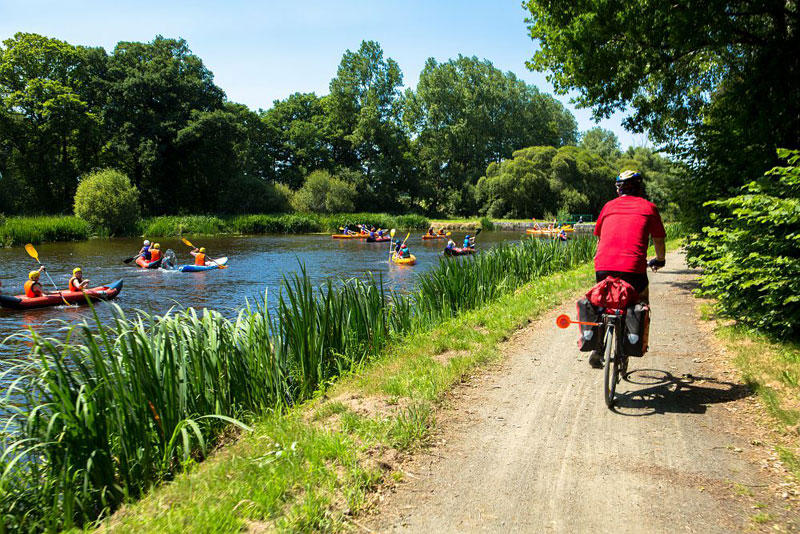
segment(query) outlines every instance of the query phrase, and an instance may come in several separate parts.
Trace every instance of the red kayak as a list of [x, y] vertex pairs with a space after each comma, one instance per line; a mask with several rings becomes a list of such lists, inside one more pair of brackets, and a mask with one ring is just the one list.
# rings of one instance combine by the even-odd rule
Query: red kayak
[[64, 291], [59, 294], [48, 294], [38, 297], [28, 297], [24, 295], [10, 296], [12, 295], [0, 295], [0, 306], [7, 308], [18, 309], [27, 309], [63, 305], [65, 301], [70, 304], [86, 304], [88, 299], [94, 301], [113, 299], [121, 292], [124, 280], [120, 279], [110, 285], [97, 287], [78, 292], [70, 291]]
[[140, 256], [136, 259], [136, 263], [140, 268], [151, 269], [159, 268], [161, 264], [162, 259], [151, 261], [146, 260], [145, 258]]
[[456, 247], [452, 248], [444, 248], [444, 254], [454, 256], [466, 255], [473, 254], [476, 252], [475, 248], [459, 248]]

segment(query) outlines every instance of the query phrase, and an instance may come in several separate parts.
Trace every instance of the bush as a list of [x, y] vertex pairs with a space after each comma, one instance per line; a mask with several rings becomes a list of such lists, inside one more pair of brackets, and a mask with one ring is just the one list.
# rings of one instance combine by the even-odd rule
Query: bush
[[773, 168], [761, 178], [745, 186], [741, 195], [723, 200], [705, 203], [715, 211], [710, 215], [714, 225], [703, 228], [703, 234], [688, 246], [690, 264], [703, 267], [704, 271], [701, 280], [702, 292], [716, 298], [718, 309], [725, 315], [744, 323], [778, 335], [797, 338], [800, 333], [800, 178], [800, 150], [778, 150], [779, 156], [788, 160], [789, 166]]
[[318, 218], [312, 215], [296, 214], [287, 214], [283, 215], [246, 215], [235, 217], [228, 222], [229, 229], [234, 233], [247, 234], [286, 233], [303, 233], [321, 231], [322, 227]]
[[221, 202], [217, 204], [220, 213], [237, 214], [287, 213], [292, 211], [291, 205], [292, 191], [285, 184], [272, 184], [255, 177], [245, 176], [231, 181], [228, 190], [221, 194]]
[[139, 232], [141, 236], [158, 237], [178, 236], [186, 234], [193, 234], [210, 235], [223, 233], [227, 232], [227, 226], [224, 220], [213, 216], [196, 215], [192, 216], [168, 216], [156, 217], [143, 220], [139, 223]]
[[302, 188], [295, 193], [292, 199], [292, 205], [298, 212], [337, 213], [353, 211], [354, 201], [357, 193], [354, 186], [334, 177], [328, 171], [320, 170], [311, 173], [307, 178]]
[[78, 185], [74, 200], [74, 210], [76, 215], [87, 222], [96, 230], [109, 232], [114, 235], [124, 234], [133, 230], [139, 217], [139, 191], [124, 174], [113, 169], [104, 169], [90, 174], [82, 179]]

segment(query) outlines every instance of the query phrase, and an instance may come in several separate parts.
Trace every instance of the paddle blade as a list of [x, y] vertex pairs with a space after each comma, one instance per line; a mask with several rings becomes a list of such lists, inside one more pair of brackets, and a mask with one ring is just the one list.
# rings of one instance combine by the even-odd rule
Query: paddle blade
[[194, 248], [194, 245], [187, 239], [183, 237], [181, 239], [184, 244], [190, 247]]
[[564, 329], [568, 328], [571, 324], [571, 320], [570, 319], [567, 315], [564, 314], [560, 315], [556, 318], [556, 324], [559, 328]]
[[37, 260], [37, 263], [39, 260], [37, 251], [31, 243], [27, 243], [24, 247], [27, 253], [33, 258]]
[[452, 235], [451, 232], [447, 232], [446, 235], [446, 236], [450, 237]]
[[130, 258], [122, 259], [123, 263], [127, 264], [131, 263], [134, 259], [136, 257], [128, 257]]
[[393, 239], [396, 233], [396, 229], [392, 228], [390, 232], [390, 235]]

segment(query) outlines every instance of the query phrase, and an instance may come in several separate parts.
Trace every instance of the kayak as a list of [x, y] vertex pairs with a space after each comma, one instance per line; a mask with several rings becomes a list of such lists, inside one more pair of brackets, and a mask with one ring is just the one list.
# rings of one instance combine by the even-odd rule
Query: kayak
[[218, 269], [227, 263], [228, 259], [227, 257], [223, 257], [212, 260], [217, 263], [206, 262], [208, 263], [204, 266], [200, 266], [192, 264], [182, 265], [179, 266], [175, 269], [180, 272], [198, 272], [211, 270]]
[[413, 254], [406, 258], [399, 258], [395, 255], [392, 255], [392, 260], [395, 264], [402, 265], [415, 265], [416, 261], [416, 258]]
[[390, 236], [384, 236], [382, 237], [378, 237], [372, 238], [368, 237], [366, 238], [366, 242], [374, 243], [375, 242], [386, 242], [392, 239], [391, 238]]
[[443, 234], [441, 235], [434, 235], [426, 234], [422, 236], [423, 241], [424, 240], [443, 239], [445, 239], [447, 236]]
[[163, 259], [161, 259], [154, 261], [147, 261], [144, 257], [140, 257], [136, 259], [136, 264], [141, 268], [148, 269], [152, 269], [159, 268]]
[[340, 234], [334, 234], [330, 236], [334, 239], [365, 239], [369, 237], [368, 234], [356, 234], [352, 235]]
[[456, 247], [452, 248], [444, 248], [444, 254], [453, 256], [468, 255], [473, 254], [476, 252], [475, 248], [459, 248]]
[[84, 291], [64, 291], [59, 294], [48, 294], [38, 297], [28, 297], [24, 295], [10, 296], [12, 295], [0, 295], [0, 306], [7, 308], [18, 309], [28, 309], [45, 307], [63, 305], [65, 300], [71, 304], [87, 304], [87, 298], [93, 301], [113, 299], [121, 292], [124, 280], [120, 279], [110, 285], [91, 288]]
[[[554, 236], [560, 233], [561, 229], [540, 229], [530, 228], [526, 230], [526, 233], [530, 235], [549, 236]], [[574, 233], [574, 228], [564, 228], [565, 233], [569, 234]]]

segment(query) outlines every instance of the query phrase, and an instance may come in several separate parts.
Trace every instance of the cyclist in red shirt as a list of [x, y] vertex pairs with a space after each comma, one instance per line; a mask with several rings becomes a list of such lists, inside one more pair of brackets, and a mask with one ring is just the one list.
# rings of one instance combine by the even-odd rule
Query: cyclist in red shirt
[[[616, 178], [617, 198], [608, 202], [601, 211], [595, 226], [594, 235], [598, 236], [598, 246], [595, 258], [596, 281], [599, 282], [609, 276], [617, 277], [631, 284], [639, 294], [641, 301], [648, 301], [648, 289], [647, 266], [655, 271], [665, 265], [665, 230], [657, 208], [653, 203], [645, 199], [641, 172], [626, 169]], [[602, 368], [603, 354], [597, 349], [590, 355], [589, 362], [593, 368]], [[647, 262], [646, 256], [650, 238], [652, 236], [657, 257]]]

